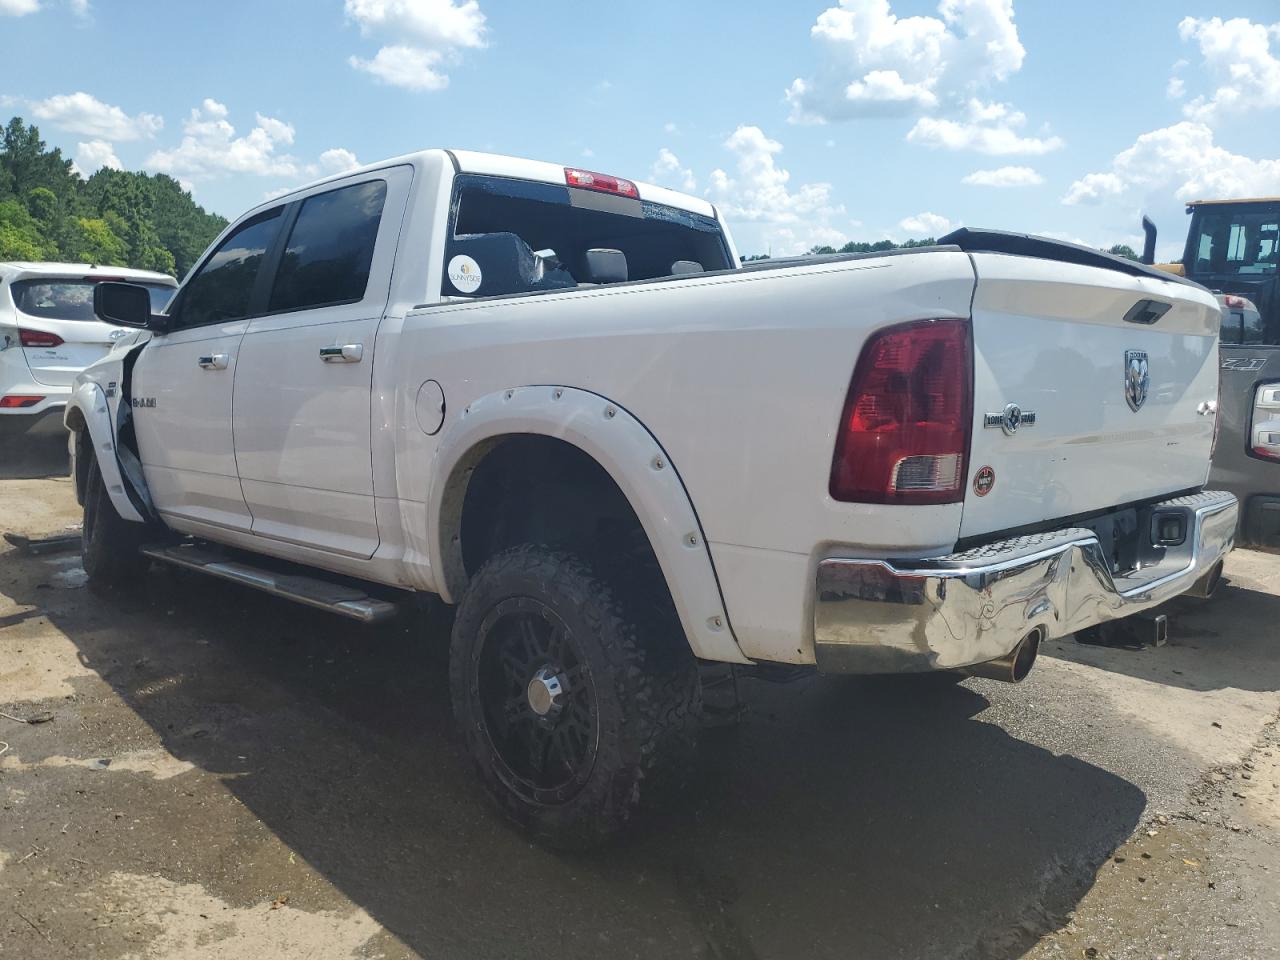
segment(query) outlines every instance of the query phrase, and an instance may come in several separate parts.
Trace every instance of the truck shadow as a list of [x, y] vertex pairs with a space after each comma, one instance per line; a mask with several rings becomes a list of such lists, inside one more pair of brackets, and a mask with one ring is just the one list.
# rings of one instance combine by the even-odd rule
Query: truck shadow
[[[85, 590], [61, 603], [15, 571], [26, 562], [13, 552], [0, 556], [0, 581], [18, 580], [19, 603], [36, 603], [172, 754], [218, 777], [223, 787], [304, 861], [419, 955], [457, 957], [833, 957], [1020, 956], [1035, 937], [1056, 928], [1091, 883], [1096, 868], [1136, 830], [1146, 799], [1134, 784], [1088, 763], [1031, 745], [980, 719], [987, 698], [963, 686], [921, 695], [873, 681], [807, 680], [783, 687], [745, 681], [746, 720], [734, 729], [707, 732], [694, 782], [635, 836], [610, 851], [565, 858], [533, 846], [492, 814], [453, 738], [441, 642], [416, 620], [367, 629], [223, 584], [155, 571], [147, 593], [101, 597]], [[217, 863], [200, 881], [231, 902], [245, 898], [246, 882], [226, 867], [236, 848], [199, 852], [200, 818], [157, 823], [155, 849], [168, 852], [170, 834], [189, 837], [183, 856]]]
[[1080, 644], [1069, 638], [1049, 644], [1045, 651], [1048, 655], [1156, 683], [1198, 691], [1230, 688], [1258, 692], [1280, 691], [1280, 656], [1277, 652], [1275, 624], [1280, 623], [1280, 597], [1245, 578], [1236, 578], [1223, 585], [1208, 602], [1181, 598], [1164, 605], [1159, 611], [1169, 616], [1169, 643], [1164, 647], [1131, 649], [1102, 647]]

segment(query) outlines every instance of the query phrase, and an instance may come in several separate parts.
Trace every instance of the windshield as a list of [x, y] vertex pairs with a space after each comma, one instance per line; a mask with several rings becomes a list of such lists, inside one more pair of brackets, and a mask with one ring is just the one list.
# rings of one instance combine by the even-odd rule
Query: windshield
[[[96, 320], [93, 310], [93, 293], [96, 281], [68, 279], [28, 279], [12, 283], [11, 290], [17, 310], [29, 316], [58, 320], [89, 321]], [[177, 288], [156, 284], [142, 283], [151, 295], [152, 312], [161, 313]]]
[[677, 274], [726, 269], [732, 266], [719, 223], [715, 219], [657, 203], [561, 185], [487, 176], [464, 175], [456, 177], [443, 291], [447, 295], [487, 296], [665, 277]]
[[1213, 275], [1263, 278], [1276, 275], [1280, 232], [1280, 204], [1250, 204], [1237, 206], [1205, 207], [1196, 208], [1185, 263], [1189, 275]]

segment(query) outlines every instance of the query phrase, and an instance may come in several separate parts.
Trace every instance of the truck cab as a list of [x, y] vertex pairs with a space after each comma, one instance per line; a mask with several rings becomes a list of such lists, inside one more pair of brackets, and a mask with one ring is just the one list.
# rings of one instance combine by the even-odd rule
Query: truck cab
[[1191, 219], [1181, 269], [1183, 275], [1217, 293], [1224, 309], [1220, 341], [1220, 370], [1219, 429], [1211, 476], [1212, 486], [1235, 493], [1241, 504], [1241, 543], [1271, 549], [1280, 549], [1280, 271], [1280, 198], [1194, 201], [1186, 207]]

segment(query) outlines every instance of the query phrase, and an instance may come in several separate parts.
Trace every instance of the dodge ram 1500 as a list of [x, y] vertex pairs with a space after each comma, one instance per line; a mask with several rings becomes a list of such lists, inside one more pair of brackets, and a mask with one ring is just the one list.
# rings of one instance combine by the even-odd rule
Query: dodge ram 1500
[[1213, 440], [1220, 305], [1200, 286], [1088, 249], [1020, 235], [960, 230], [928, 249], [742, 264], [718, 212], [707, 200], [584, 170], [472, 152], [432, 150], [347, 172], [266, 202], [228, 226], [158, 315], [145, 288], [98, 283], [95, 306], [102, 320], [136, 329], [80, 377], [66, 413], [84, 522], [84, 567], [94, 584], [140, 579], [152, 561], [187, 567], [369, 622], [390, 615], [410, 593], [432, 593], [454, 608], [449, 673], [457, 725], [486, 787], [508, 815], [551, 844], [586, 846], [624, 827], [658, 775], [689, 755], [702, 705], [698, 663], [804, 666], [831, 673], [973, 674], [1017, 681], [1031, 668], [1040, 642], [1142, 612], [1177, 594], [1212, 592], [1237, 525], [1234, 497], [1204, 490]]

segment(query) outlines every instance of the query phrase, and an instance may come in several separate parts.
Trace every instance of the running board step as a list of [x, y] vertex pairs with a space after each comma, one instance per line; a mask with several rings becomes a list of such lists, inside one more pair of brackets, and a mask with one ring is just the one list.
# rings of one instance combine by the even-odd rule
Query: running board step
[[370, 596], [358, 588], [326, 581], [315, 577], [275, 571], [230, 558], [219, 552], [193, 544], [142, 546], [141, 552], [152, 559], [240, 584], [271, 594], [367, 623], [379, 622], [393, 617], [399, 609], [397, 604]]

